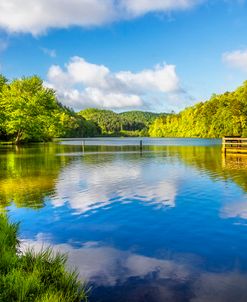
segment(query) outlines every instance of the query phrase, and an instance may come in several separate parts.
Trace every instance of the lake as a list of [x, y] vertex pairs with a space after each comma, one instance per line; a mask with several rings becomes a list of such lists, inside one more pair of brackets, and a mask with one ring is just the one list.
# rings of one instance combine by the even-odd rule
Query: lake
[[176, 301], [209, 302], [247, 301], [247, 157], [227, 156], [222, 158], [220, 140], [196, 139], [143, 139], [143, 152], [139, 152], [138, 139], [105, 139], [87, 142], [83, 150], [82, 142], [64, 141], [60, 143], [39, 144], [20, 147], [14, 146], [0, 147], [0, 203], [1, 211], [8, 211], [11, 221], [20, 221], [20, 236], [23, 250], [30, 245], [37, 250], [47, 246], [68, 254], [68, 265], [72, 268], [76, 267], [82, 280], [85, 280], [91, 289], [89, 301], [106, 302], [153, 302]]

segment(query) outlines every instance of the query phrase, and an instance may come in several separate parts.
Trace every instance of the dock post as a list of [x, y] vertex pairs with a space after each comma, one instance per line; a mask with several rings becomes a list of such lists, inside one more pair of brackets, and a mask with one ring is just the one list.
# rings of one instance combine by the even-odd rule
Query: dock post
[[142, 154], [143, 144], [142, 140], [140, 140], [140, 141], [140, 151]]
[[225, 156], [226, 154], [226, 150], [225, 137], [223, 137], [222, 140], [222, 151], [224, 154]]
[[83, 140], [82, 143], [82, 151], [84, 155], [85, 149], [85, 140]]

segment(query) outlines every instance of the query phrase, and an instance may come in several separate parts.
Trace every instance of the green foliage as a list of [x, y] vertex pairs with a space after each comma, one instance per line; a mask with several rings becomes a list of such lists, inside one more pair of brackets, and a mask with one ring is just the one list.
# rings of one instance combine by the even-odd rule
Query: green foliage
[[18, 144], [24, 141], [48, 141], [55, 137], [70, 136], [93, 136], [98, 134], [99, 130], [95, 124], [87, 122], [83, 117], [76, 114], [71, 110], [61, 105], [56, 99], [55, 92], [51, 89], [44, 87], [43, 82], [40, 78], [36, 76], [14, 80], [10, 83], [2, 76], [0, 76], [0, 139], [5, 140], [11, 140]]
[[147, 129], [152, 123], [160, 114], [156, 113], [140, 111], [130, 111], [126, 112], [120, 113], [120, 117], [122, 118], [123, 122], [123, 130], [127, 130], [131, 131]]
[[7, 78], [0, 74], [0, 91], [2, 91], [2, 88], [6, 85], [8, 81]]
[[48, 140], [55, 135], [55, 125], [59, 123], [59, 115], [58, 117], [59, 108], [54, 93], [51, 89], [44, 88], [41, 80], [35, 76], [30, 78], [24, 78], [21, 80], [14, 80], [11, 84], [3, 86], [0, 96], [0, 110], [4, 113], [3, 124], [7, 135], [14, 139], [16, 143], [18, 143], [23, 140]]
[[[0, 137], [6, 136], [5, 135], [5, 130], [3, 125], [4, 121], [5, 114], [3, 110], [0, 105]], [[6, 86], [8, 81], [4, 76], [0, 74], [0, 94], [2, 90], [3, 89], [5, 85]]]
[[118, 114], [110, 110], [105, 110], [92, 108], [88, 108], [78, 113], [82, 116], [87, 120], [93, 122], [99, 126], [103, 134], [112, 135], [135, 136], [140, 136], [144, 134], [147, 135], [149, 126], [158, 115], [150, 112], [134, 111], [125, 112]]
[[60, 115], [60, 126], [61, 126], [59, 135], [56, 136], [63, 137], [90, 137], [99, 135], [101, 132], [100, 128], [95, 123], [91, 121], [87, 121], [86, 119], [79, 115], [68, 109], [64, 109], [64, 110]]
[[106, 133], [116, 133], [120, 132], [122, 128], [122, 124], [121, 120], [118, 115], [118, 114], [110, 110], [104, 110], [92, 108], [88, 108], [79, 112], [78, 116], [79, 115], [83, 117], [87, 120], [93, 122], [99, 126], [103, 134]]
[[157, 137], [206, 137], [210, 138], [228, 136], [247, 136], [247, 81], [244, 84], [233, 92], [227, 92], [221, 95], [213, 95], [209, 101], [199, 103], [191, 107], [187, 108], [178, 114], [174, 114], [167, 116], [163, 116], [159, 117], [154, 121], [149, 130], [150, 136]]
[[122, 136], [147, 136], [149, 127], [158, 114], [149, 112], [131, 111], [118, 114], [110, 110], [105, 110], [90, 108], [77, 113], [58, 102], [55, 93], [55, 91], [44, 86], [42, 81], [39, 77], [35, 76], [14, 80], [10, 82], [2, 75], [0, 75], [0, 140], [5, 141], [11, 141], [17, 144], [22, 142], [49, 141], [55, 137], [90, 137], [102, 135]]
[[80, 283], [75, 272], [69, 272], [65, 270], [66, 258], [64, 255], [53, 253], [51, 249], [44, 250], [38, 253], [31, 250], [24, 253], [20, 253], [19, 248], [19, 243], [17, 239], [18, 225], [9, 223], [5, 215], [0, 215], [0, 238], [1, 242], [0, 249], [0, 302], [32, 302], [46, 302], [50, 301], [55, 302], [76, 302], [87, 301], [87, 297], [85, 289]]

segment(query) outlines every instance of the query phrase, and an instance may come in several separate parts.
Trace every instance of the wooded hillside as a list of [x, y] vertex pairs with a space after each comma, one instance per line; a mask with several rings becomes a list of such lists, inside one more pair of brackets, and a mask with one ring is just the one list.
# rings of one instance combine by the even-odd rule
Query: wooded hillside
[[155, 137], [206, 137], [210, 138], [228, 136], [247, 136], [247, 81], [233, 92], [227, 92], [220, 95], [213, 95], [209, 101], [201, 102], [180, 112], [179, 114], [174, 114], [157, 118], [151, 126], [149, 130], [149, 135]]

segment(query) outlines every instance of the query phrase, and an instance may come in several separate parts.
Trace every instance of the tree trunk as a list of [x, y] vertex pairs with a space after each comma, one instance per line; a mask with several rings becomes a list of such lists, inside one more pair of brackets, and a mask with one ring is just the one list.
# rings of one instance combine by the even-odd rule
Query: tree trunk
[[19, 144], [22, 136], [22, 130], [19, 130], [17, 134], [17, 136], [15, 140], [15, 144]]

